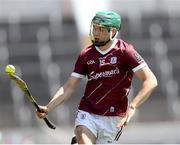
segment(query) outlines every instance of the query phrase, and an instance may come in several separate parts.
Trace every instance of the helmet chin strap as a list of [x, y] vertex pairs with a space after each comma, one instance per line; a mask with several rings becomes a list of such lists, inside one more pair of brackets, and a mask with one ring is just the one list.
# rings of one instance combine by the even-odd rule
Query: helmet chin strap
[[[118, 30], [114, 36], [112, 36], [112, 28], [110, 31], [110, 39], [106, 41], [104, 41], [98, 42], [94, 40], [94, 37], [92, 33], [90, 34], [91, 40], [94, 45], [98, 47], [103, 46], [105, 46], [109, 41], [113, 41], [117, 36], [118, 34]], [[93, 40], [92, 38], [93, 36]]]
[[114, 36], [112, 36], [112, 30], [110, 30], [110, 40], [114, 40], [117, 36], [118, 34], [118, 30]]

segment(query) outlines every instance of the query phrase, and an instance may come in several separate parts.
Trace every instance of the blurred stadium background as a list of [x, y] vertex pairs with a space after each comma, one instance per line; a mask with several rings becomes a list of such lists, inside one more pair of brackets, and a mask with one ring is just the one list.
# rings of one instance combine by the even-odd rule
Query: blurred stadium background
[[[74, 118], [78, 104], [83, 92], [85, 81], [82, 81], [75, 94], [66, 102], [51, 113], [48, 118], [58, 126], [56, 130], [49, 129], [43, 122], [36, 118], [33, 108], [24, 97], [22, 92], [12, 83], [4, 72], [4, 67], [8, 64], [12, 64], [16, 66], [17, 72], [27, 83], [31, 92], [36, 97], [39, 104], [46, 105], [60, 85], [62, 85], [71, 73], [76, 59], [80, 50], [82, 40], [79, 34], [78, 22], [74, 14], [73, 4], [71, 0], [0, 0], [0, 99], [0, 143], [7, 144], [30, 143], [69, 143], [73, 133]], [[109, 9], [120, 13], [122, 17], [122, 27], [120, 35], [125, 40], [132, 43], [145, 59], [154, 72], [158, 79], [159, 85], [148, 101], [143, 104], [137, 111], [136, 115], [131, 122], [125, 129], [121, 138], [121, 143], [166, 143], [179, 144], [180, 142], [180, 62], [180, 0], [109, 0], [108, 5]], [[140, 82], [134, 79], [131, 93], [129, 97], [132, 98], [137, 91]], [[96, 2], [92, 1], [92, 5], [97, 5]], [[87, 5], [83, 7], [91, 7]]]

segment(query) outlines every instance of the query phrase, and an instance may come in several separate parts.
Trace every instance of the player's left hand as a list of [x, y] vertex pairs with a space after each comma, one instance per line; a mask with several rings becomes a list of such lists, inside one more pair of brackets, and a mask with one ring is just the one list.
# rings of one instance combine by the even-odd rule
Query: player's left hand
[[135, 108], [131, 106], [129, 106], [127, 110], [126, 114], [120, 121], [117, 125], [118, 128], [120, 128], [128, 124], [131, 118], [135, 113]]

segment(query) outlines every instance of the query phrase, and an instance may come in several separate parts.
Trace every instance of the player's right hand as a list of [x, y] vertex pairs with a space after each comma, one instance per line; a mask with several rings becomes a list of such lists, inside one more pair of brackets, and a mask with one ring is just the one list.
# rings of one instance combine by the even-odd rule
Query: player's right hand
[[48, 109], [47, 106], [39, 106], [40, 110], [41, 111], [36, 110], [36, 115], [41, 119], [46, 117], [48, 113]]
[[123, 127], [128, 124], [130, 120], [135, 113], [136, 108], [131, 106], [129, 106], [127, 110], [126, 115], [123, 117], [122, 118], [118, 124], [117, 127], [119, 128]]

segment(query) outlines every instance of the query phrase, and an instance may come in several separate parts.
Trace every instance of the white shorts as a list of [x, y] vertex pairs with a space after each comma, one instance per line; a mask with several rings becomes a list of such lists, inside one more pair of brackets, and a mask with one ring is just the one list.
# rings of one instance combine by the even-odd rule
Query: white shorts
[[117, 125], [121, 118], [122, 117], [116, 116], [102, 116], [89, 113], [85, 111], [79, 110], [78, 111], [77, 116], [75, 120], [75, 127], [81, 125], [85, 126], [95, 135], [97, 139], [96, 140], [96, 144], [110, 144], [110, 143], [114, 144], [118, 143], [118, 141], [114, 141], [116, 135], [118, 131]]

